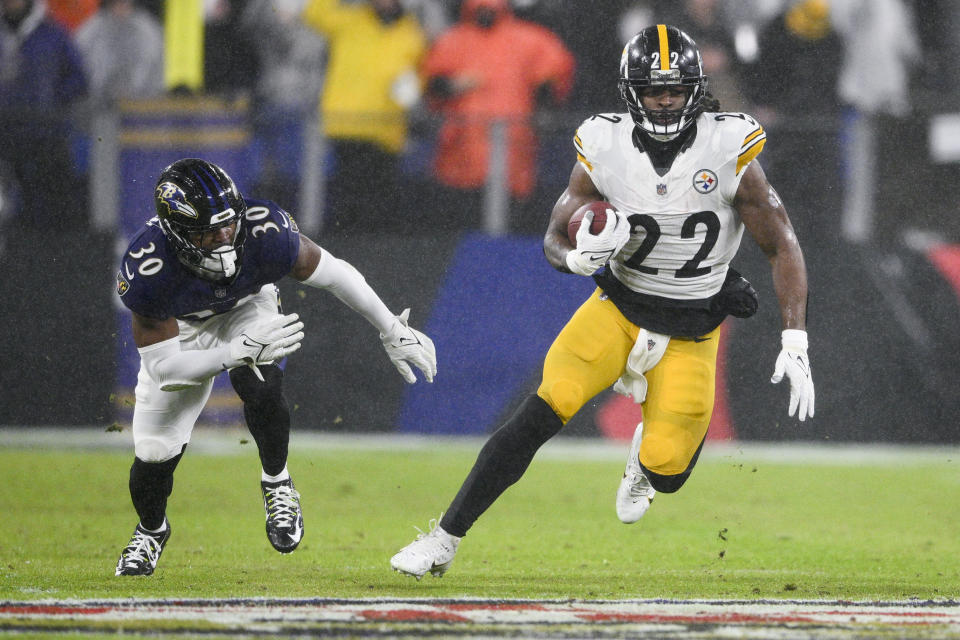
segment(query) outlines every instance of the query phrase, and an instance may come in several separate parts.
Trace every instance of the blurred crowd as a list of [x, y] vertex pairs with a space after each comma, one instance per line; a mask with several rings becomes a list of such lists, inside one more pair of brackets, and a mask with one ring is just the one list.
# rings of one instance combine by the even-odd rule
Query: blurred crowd
[[[622, 110], [615, 88], [621, 47], [641, 27], [660, 22], [679, 25], [699, 43], [712, 92], [725, 110], [751, 112], [775, 136], [764, 158], [774, 173], [803, 178], [777, 181], [787, 202], [801, 201], [812, 210], [835, 208], [858, 149], [876, 152], [894, 122], [957, 108], [960, 10], [952, 0], [329, 0], [0, 0], [0, 224], [14, 217], [23, 224], [50, 229], [86, 220], [91, 118], [127, 100], [148, 100], [174, 96], [210, 95], [248, 102], [251, 153], [259, 154], [257, 177], [245, 189], [295, 210], [301, 178], [300, 150], [307, 132], [318, 126], [324, 141], [324, 233], [422, 223], [448, 230], [479, 228], [492, 187], [499, 185], [509, 200], [509, 230], [539, 234], [575, 160], [569, 140], [580, 120], [594, 113]], [[489, 162], [498, 151], [506, 163]]]

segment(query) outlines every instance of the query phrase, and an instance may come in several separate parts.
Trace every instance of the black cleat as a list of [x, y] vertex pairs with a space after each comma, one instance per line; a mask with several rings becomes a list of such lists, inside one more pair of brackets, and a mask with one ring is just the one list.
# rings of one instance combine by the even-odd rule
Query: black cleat
[[131, 540], [122, 552], [116, 567], [115, 576], [151, 575], [154, 571], [164, 548], [171, 535], [171, 527], [169, 521], [165, 519], [166, 529], [159, 533], [151, 533], [147, 531], [138, 523]]
[[278, 551], [282, 553], [289, 553], [295, 550], [301, 541], [304, 527], [299, 493], [297, 492], [291, 479], [275, 483], [261, 482], [261, 486], [266, 516], [266, 532], [271, 545]]

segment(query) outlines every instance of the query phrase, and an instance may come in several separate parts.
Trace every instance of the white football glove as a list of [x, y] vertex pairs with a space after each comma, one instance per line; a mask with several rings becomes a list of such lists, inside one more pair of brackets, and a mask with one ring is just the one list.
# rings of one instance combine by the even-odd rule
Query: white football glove
[[433, 341], [423, 333], [408, 326], [408, 320], [410, 312], [409, 308], [403, 311], [396, 319], [394, 324], [387, 334], [380, 334], [381, 340], [389, 357], [397, 369], [406, 381], [411, 384], [416, 382], [416, 377], [409, 365], [412, 364], [419, 368], [428, 382], [432, 382], [437, 370], [437, 364], [435, 347]]
[[277, 361], [299, 349], [300, 343], [304, 336], [303, 329], [303, 322], [298, 321], [298, 313], [275, 317], [252, 326], [230, 341], [230, 354], [232, 358], [239, 360], [251, 366], [260, 378], [256, 365]]
[[590, 276], [601, 267], [619, 253], [630, 238], [630, 224], [622, 213], [609, 207], [606, 211], [606, 223], [603, 230], [597, 235], [590, 233], [590, 229], [594, 215], [593, 211], [589, 211], [584, 215], [576, 235], [577, 246], [566, 254], [566, 265], [571, 272], [579, 275]]
[[790, 397], [788, 415], [792, 417], [799, 407], [799, 420], [804, 421], [806, 417], [814, 417], [815, 395], [811, 368], [807, 352], [808, 341], [806, 330], [782, 330], [782, 349], [777, 358], [771, 382], [775, 384], [780, 382], [786, 373], [790, 383]]

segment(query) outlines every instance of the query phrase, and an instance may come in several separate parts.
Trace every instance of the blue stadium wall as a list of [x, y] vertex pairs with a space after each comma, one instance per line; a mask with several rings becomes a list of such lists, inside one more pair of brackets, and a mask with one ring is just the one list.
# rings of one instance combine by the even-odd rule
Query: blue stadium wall
[[[431, 434], [480, 434], [490, 432], [538, 383], [544, 352], [569, 316], [593, 289], [589, 280], [555, 272], [544, 260], [539, 237], [492, 238], [468, 234], [437, 240], [386, 238], [329, 239], [324, 245], [357, 265], [395, 311], [410, 305], [413, 324], [424, 328], [436, 341], [440, 368], [435, 383], [406, 386], [387, 361], [371, 327], [324, 293], [287, 283], [283, 289], [288, 306], [304, 316], [309, 332], [303, 349], [287, 366], [289, 397], [297, 406], [296, 425], [306, 429], [398, 431]], [[957, 291], [927, 257], [918, 253], [880, 254], [847, 246], [820, 244], [807, 249], [811, 297], [809, 307], [812, 363], [818, 393], [816, 418], [802, 423], [786, 416], [787, 388], [769, 383], [779, 346], [779, 314], [766, 258], [747, 239], [735, 264], [754, 281], [761, 295], [761, 311], [750, 320], [728, 320], [723, 382], [731, 430], [737, 438], [755, 440], [959, 442], [960, 390], [955, 383], [960, 341], [955, 329], [960, 310]], [[568, 426], [565, 432], [580, 435], [599, 434], [595, 413], [614, 396], [609, 391], [591, 402]], [[919, 343], [901, 314], [906, 308], [929, 332]], [[878, 264], [882, 259], [899, 263], [899, 280], [886, 276]], [[892, 304], [891, 292], [903, 298]]]
[[[411, 306], [412, 323], [434, 337], [439, 355], [439, 372], [434, 384], [406, 385], [385, 356], [374, 328], [326, 292], [285, 280], [280, 289], [285, 309], [300, 313], [308, 327], [303, 349], [286, 364], [286, 386], [296, 430], [408, 432], [431, 434], [488, 434], [538, 383], [543, 354], [570, 314], [591, 291], [590, 280], [557, 273], [544, 261], [538, 237], [491, 238], [477, 233], [423, 239], [378, 234], [360, 237], [330, 237], [321, 244], [357, 266], [395, 312]], [[751, 278], [762, 296], [757, 317], [728, 322], [723, 376], [729, 420], [737, 438], [748, 440], [958, 442], [960, 340], [958, 295], [948, 271], [960, 269], [959, 255], [938, 266], [925, 254], [880, 252], [825, 243], [809, 246], [811, 355], [817, 391], [817, 417], [804, 423], [786, 417], [787, 389], [768, 383], [779, 345], [779, 317], [766, 260], [746, 239], [736, 266]], [[116, 310], [114, 296], [114, 237], [77, 233], [23, 233], [9, 239], [0, 260], [0, 291], [5, 331], [0, 334], [0, 425], [106, 425], [129, 416], [129, 365], [118, 366], [117, 344], [125, 341], [120, 360], [136, 356], [127, 336], [128, 319]], [[598, 435], [596, 412], [615, 396], [608, 391], [589, 405], [567, 427], [568, 434]], [[236, 420], [239, 412], [227, 385], [220, 383], [226, 414]]]

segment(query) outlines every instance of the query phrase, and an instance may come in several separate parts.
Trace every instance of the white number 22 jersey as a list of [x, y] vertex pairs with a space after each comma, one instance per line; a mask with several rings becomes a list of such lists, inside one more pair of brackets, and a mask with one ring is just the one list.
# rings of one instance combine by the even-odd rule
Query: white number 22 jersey
[[628, 113], [594, 115], [581, 125], [574, 139], [579, 161], [605, 199], [626, 215], [631, 225], [631, 239], [609, 267], [615, 277], [630, 289], [638, 293], [680, 300], [696, 300], [708, 298], [721, 290], [729, 263], [738, 250], [744, 227], [732, 204], [745, 168], [762, 150], [766, 138], [763, 128], [750, 116], [740, 113], [702, 113], [697, 118], [695, 139], [684, 151], [678, 154], [666, 175], [658, 175], [647, 153], [640, 151], [633, 143], [634, 124]]

